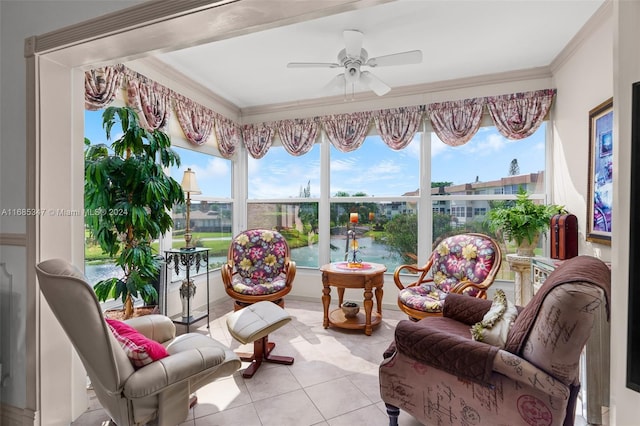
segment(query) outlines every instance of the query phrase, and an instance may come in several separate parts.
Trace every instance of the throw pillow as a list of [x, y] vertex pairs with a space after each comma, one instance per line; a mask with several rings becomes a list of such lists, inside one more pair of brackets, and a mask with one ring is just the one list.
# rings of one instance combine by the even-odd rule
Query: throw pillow
[[131, 326], [121, 321], [110, 319], [105, 319], [115, 337], [127, 355], [134, 368], [139, 368], [152, 362], [163, 358], [169, 356], [169, 354], [164, 346], [157, 342], [144, 336]]
[[494, 346], [501, 348], [505, 347], [508, 331], [518, 315], [517, 308], [507, 299], [503, 290], [497, 289], [490, 310], [484, 315], [483, 320], [473, 325], [471, 329], [471, 333], [474, 340], [481, 341]]

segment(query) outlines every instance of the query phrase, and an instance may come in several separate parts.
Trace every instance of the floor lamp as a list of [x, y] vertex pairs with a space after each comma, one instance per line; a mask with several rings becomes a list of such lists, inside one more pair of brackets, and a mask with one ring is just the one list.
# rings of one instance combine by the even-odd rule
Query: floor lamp
[[186, 244], [185, 249], [194, 249], [195, 247], [191, 245], [191, 239], [192, 237], [190, 228], [190, 224], [191, 194], [197, 195], [202, 193], [198, 186], [197, 182], [195, 178], [195, 172], [188, 168], [184, 173], [182, 181], [181, 186], [183, 190], [187, 195], [186, 202], [186, 227], [184, 236]]

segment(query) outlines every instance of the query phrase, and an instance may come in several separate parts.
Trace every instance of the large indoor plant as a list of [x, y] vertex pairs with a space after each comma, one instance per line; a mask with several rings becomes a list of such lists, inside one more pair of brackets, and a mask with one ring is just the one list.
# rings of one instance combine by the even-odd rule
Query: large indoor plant
[[529, 194], [522, 188], [519, 188], [516, 201], [505, 201], [497, 203], [487, 214], [487, 219], [490, 229], [503, 237], [505, 241], [513, 241], [518, 246], [518, 254], [531, 256], [541, 234], [545, 234], [549, 228], [550, 220], [553, 215], [566, 212], [563, 206], [536, 203], [529, 198]]
[[85, 139], [85, 210], [91, 213], [86, 215], [85, 222], [88, 229], [103, 251], [112, 257], [116, 256], [116, 264], [123, 269], [123, 278], [111, 277], [95, 284], [94, 289], [99, 300], [104, 301], [108, 299], [122, 297], [126, 319], [133, 315], [133, 297], [139, 297], [144, 300], [157, 299], [157, 292], [153, 285], [160, 271], [161, 263], [153, 252], [151, 242], [174, 225], [170, 212], [174, 205], [184, 201], [184, 196], [180, 184], [164, 172], [163, 168], [180, 165], [179, 156], [172, 150], [169, 136], [160, 130], [148, 131], [140, 126], [137, 112], [128, 107], [108, 107], [103, 114], [103, 126], [109, 141], [115, 125], [119, 122], [123, 132], [108, 148], [105, 144], [93, 145]]

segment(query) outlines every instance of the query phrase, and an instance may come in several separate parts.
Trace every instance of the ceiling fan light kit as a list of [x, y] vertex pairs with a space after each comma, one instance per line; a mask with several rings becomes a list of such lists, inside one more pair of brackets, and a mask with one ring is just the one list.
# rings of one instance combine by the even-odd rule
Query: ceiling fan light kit
[[336, 86], [344, 86], [346, 95], [348, 85], [351, 85], [352, 94], [356, 84], [361, 84], [373, 91], [379, 96], [383, 96], [391, 90], [389, 86], [369, 71], [361, 70], [361, 66], [372, 67], [417, 64], [422, 61], [422, 54], [421, 50], [416, 50], [369, 58], [368, 53], [362, 46], [364, 37], [361, 31], [355, 30], [345, 30], [343, 34], [346, 47], [337, 54], [337, 63], [301, 62], [292, 62], [287, 64], [287, 68], [344, 68], [344, 73], [338, 74], [326, 87], [330, 88]]

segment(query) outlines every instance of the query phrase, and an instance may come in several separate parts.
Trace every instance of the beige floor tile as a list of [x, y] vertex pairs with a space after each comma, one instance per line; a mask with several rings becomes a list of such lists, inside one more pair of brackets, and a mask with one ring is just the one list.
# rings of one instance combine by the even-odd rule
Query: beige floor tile
[[348, 379], [364, 394], [373, 402], [377, 402], [381, 401], [380, 390], [378, 376], [378, 367], [375, 367], [368, 370], [347, 376]]
[[313, 425], [324, 421], [323, 417], [305, 392], [301, 389], [271, 398], [258, 401], [253, 404], [261, 421], [263, 426], [302, 426]]
[[110, 426], [110, 418], [103, 409], [96, 410], [92, 410], [86, 412], [82, 415], [75, 421], [70, 424], [73, 426]]
[[388, 426], [388, 418], [385, 416], [381, 416], [380, 410], [374, 405], [370, 405], [365, 407], [364, 407], [336, 417], [328, 420], [329, 426], [352, 426], [356, 425], [377, 426]]
[[248, 404], [223, 411], [203, 417], [195, 419], [195, 426], [263, 426], [252, 404]]
[[[240, 372], [249, 365], [245, 361], [241, 369], [228, 378], [221, 378], [197, 391], [199, 403], [190, 411], [188, 419], [180, 426], [271, 426], [388, 425], [385, 405], [379, 397], [378, 368], [384, 351], [392, 340], [397, 323], [408, 318], [403, 312], [391, 309], [384, 310], [382, 322], [369, 337], [361, 331], [322, 327], [322, 306], [318, 295], [318, 302], [287, 300], [286, 308], [292, 317], [292, 321], [269, 336], [277, 344], [273, 354], [295, 356], [295, 363], [290, 366], [264, 363], [252, 379], [243, 379]], [[197, 332], [208, 335], [236, 350], [250, 352], [254, 349], [251, 344], [242, 345], [231, 337], [226, 326], [226, 317], [233, 312], [233, 302], [229, 300], [211, 306], [211, 328], [198, 324]], [[109, 419], [92, 391], [88, 390], [89, 408], [72, 426], [106, 426]], [[419, 421], [402, 411], [398, 422], [403, 426], [420, 426]], [[587, 421], [578, 414], [575, 425], [587, 426]], [[608, 411], [602, 418], [608, 424]]]
[[202, 417], [235, 407], [249, 404], [252, 402], [243, 378], [239, 375], [226, 378], [221, 378], [199, 389], [196, 393], [198, 398], [198, 402], [193, 409], [193, 415], [196, 418]]
[[346, 377], [343, 377], [338, 379], [305, 388], [307, 394], [326, 420], [361, 408], [372, 404], [372, 401], [363, 393]]
[[292, 366], [288, 366], [291, 372], [303, 388], [343, 377], [349, 373], [338, 366], [320, 360], [304, 361], [300, 361], [296, 360]]
[[259, 369], [252, 378], [243, 380], [253, 402], [287, 393], [296, 390], [301, 389], [301, 385], [290, 371], [286, 365], [276, 364], [271, 364], [263, 363]]

